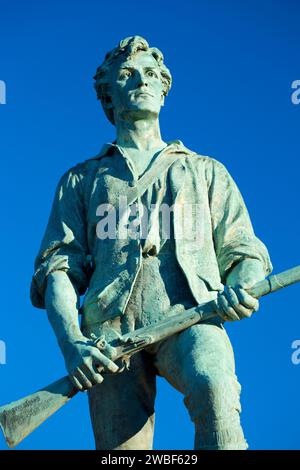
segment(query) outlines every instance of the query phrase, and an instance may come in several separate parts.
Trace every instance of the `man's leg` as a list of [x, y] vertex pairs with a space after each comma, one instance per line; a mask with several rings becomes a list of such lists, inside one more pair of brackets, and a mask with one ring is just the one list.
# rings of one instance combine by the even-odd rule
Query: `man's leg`
[[131, 358], [130, 369], [117, 374], [106, 374], [102, 383], [93, 387], [89, 392], [89, 400], [90, 412], [95, 439], [96, 449], [101, 450], [151, 450], [153, 443], [154, 419], [154, 404], [156, 392], [156, 378], [154, 369], [145, 354], [142, 352], [135, 355]]
[[222, 326], [202, 323], [191, 327], [161, 343], [155, 357], [155, 365], [160, 375], [164, 377], [179, 391], [184, 394], [184, 402], [195, 425], [195, 449], [244, 449], [248, 448], [240, 423], [240, 385], [235, 374], [235, 367], [233, 351], [227, 334]]

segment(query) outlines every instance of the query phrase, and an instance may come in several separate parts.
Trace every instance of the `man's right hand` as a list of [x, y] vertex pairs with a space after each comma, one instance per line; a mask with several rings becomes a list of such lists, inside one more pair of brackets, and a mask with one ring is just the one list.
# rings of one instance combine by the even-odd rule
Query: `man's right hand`
[[89, 389], [93, 386], [102, 382], [103, 378], [100, 372], [105, 371], [116, 373], [119, 369], [117, 365], [98, 350], [88, 338], [83, 336], [73, 342], [69, 340], [65, 342], [62, 348], [65, 360], [65, 364], [70, 378], [75, 387], [81, 391]]

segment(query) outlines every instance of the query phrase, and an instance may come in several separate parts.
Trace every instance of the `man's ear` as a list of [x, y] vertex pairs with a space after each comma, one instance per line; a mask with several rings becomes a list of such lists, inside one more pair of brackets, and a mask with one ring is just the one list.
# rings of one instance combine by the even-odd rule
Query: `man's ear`
[[110, 96], [107, 94], [106, 93], [104, 105], [107, 109], [112, 109], [112, 101], [111, 96]]
[[112, 92], [111, 87], [109, 83], [106, 83], [103, 91], [104, 103], [103, 103], [106, 109], [112, 109]]

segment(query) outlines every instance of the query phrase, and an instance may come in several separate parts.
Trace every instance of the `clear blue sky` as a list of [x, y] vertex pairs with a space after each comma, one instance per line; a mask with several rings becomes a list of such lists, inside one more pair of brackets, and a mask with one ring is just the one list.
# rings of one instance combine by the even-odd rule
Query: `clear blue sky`
[[[44, 311], [32, 307], [28, 296], [34, 260], [47, 220], [55, 186], [62, 173], [74, 164], [96, 154], [104, 142], [114, 139], [114, 128], [106, 119], [94, 93], [92, 76], [106, 53], [122, 38], [137, 34], [145, 37], [151, 45], [161, 48], [175, 80], [161, 115], [162, 136], [166, 140], [181, 139], [186, 146], [223, 162], [238, 184], [246, 202], [257, 234], [269, 248], [275, 273], [300, 263], [299, 236], [300, 107], [291, 102], [291, 83], [300, 78], [299, 46], [300, 42], [300, 5], [297, 0], [231, 1], [115, 1], [0, 0], [0, 77], [7, 85], [7, 105], [0, 105], [0, 143], [2, 178], [0, 187], [1, 213], [1, 281], [2, 293], [0, 337], [7, 344], [7, 365], [0, 365], [0, 404], [19, 398], [64, 375], [64, 364]], [[291, 362], [291, 343], [300, 337], [299, 284], [261, 300], [261, 311], [250, 320], [230, 324], [227, 328], [235, 350], [237, 373], [242, 386], [242, 423], [251, 449], [299, 449], [300, 388], [300, 367]], [[20, 445], [19, 449], [89, 449], [94, 447], [85, 394], [81, 394], [49, 420]], [[183, 404], [181, 396], [160, 379], [158, 388], [155, 449], [191, 449], [193, 445], [193, 428]], [[0, 437], [0, 449], [5, 448], [4, 438]]]

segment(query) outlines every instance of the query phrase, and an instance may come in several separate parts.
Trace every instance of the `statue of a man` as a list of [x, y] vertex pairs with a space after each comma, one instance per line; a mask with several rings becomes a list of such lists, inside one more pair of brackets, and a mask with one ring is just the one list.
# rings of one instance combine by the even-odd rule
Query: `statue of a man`
[[[163, 55], [157, 48], [150, 48], [145, 38], [134, 36], [125, 39], [106, 55], [94, 78], [97, 95], [109, 120], [116, 127], [116, 141], [104, 145], [99, 154], [69, 169], [59, 181], [46, 231], [36, 260], [31, 292], [32, 304], [40, 308], [45, 308], [65, 359], [66, 368], [73, 383], [80, 390], [88, 390], [90, 410], [97, 449], [151, 449], [153, 440], [156, 375], [162, 376], [184, 396], [184, 402], [195, 425], [195, 449], [247, 449], [240, 422], [240, 386], [236, 376], [233, 351], [223, 325], [225, 321], [233, 321], [248, 317], [258, 309], [258, 301], [244, 290], [266, 277], [273, 269], [265, 246], [254, 234], [247, 210], [237, 187], [223, 165], [217, 161], [187, 149], [180, 140], [166, 142], [162, 140], [159, 124], [159, 114], [171, 85], [171, 74], [163, 62]], [[171, 314], [213, 299], [216, 303], [216, 318], [191, 327], [134, 355], [126, 368], [109, 360], [93, 345], [92, 338], [102, 335], [109, 339], [155, 322]], [[119, 208], [119, 200], [140, 184], [140, 178], [160, 162], [174, 158], [152, 181], [144, 192], [123, 213]], [[181, 237], [183, 221], [175, 211], [170, 213], [170, 230], [164, 230], [160, 208], [173, 206], [188, 207], [183, 224], [189, 227]], [[130, 208], [129, 223], [140, 230], [120, 236], [120, 227], [124, 222], [124, 213]], [[141, 223], [141, 210], [149, 213], [145, 231]], [[201, 237], [194, 228], [199, 220]], [[79, 297], [86, 293], [81, 309]], [[78, 320], [79, 311], [82, 315], [81, 326]], [[106, 222], [109, 230], [103, 230]]]

